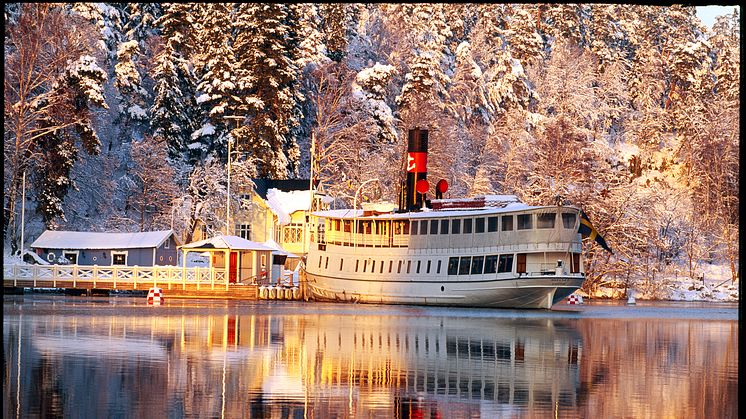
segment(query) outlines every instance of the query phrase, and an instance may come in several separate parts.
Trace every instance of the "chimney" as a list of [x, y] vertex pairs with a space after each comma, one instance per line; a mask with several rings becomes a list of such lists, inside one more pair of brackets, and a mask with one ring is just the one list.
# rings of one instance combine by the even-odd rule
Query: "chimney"
[[421, 180], [426, 180], [427, 176], [428, 131], [415, 128], [408, 131], [407, 163], [406, 172], [405, 201], [403, 209], [410, 211], [421, 209], [426, 194], [416, 192], [417, 182]]

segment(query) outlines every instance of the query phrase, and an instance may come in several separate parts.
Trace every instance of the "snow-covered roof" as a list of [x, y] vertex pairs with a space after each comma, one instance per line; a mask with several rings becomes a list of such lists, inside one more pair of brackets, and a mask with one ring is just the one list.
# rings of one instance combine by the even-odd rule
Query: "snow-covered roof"
[[271, 253], [281, 255], [285, 255], [289, 258], [300, 258], [300, 256], [285, 250], [275, 241], [271, 239], [268, 240], [262, 243], [265, 245], [274, 249], [276, 249]]
[[556, 209], [558, 206], [530, 206], [519, 202], [507, 203], [504, 207], [494, 207], [432, 210], [428, 209], [422, 211], [401, 213], [394, 212], [368, 216], [363, 216], [363, 210], [343, 209], [320, 211], [315, 211], [313, 215], [321, 217], [348, 219], [408, 219], [431, 218], [456, 217], [467, 216], [481, 216], [505, 213], [510, 212], [527, 210]]
[[311, 195], [312, 191], [308, 190], [282, 191], [276, 188], [272, 188], [267, 190], [267, 203], [272, 212], [277, 215], [279, 224], [284, 225], [290, 223], [291, 220], [290, 215], [297, 211], [306, 211], [310, 209], [311, 203]]
[[265, 245], [236, 236], [231, 236], [219, 235], [214, 237], [187, 244], [179, 247], [188, 249], [201, 248], [229, 249], [236, 250], [274, 251], [274, 249]]
[[[174, 234], [173, 230], [167, 230], [146, 232], [124, 233], [99, 232], [54, 231], [47, 230], [29, 246], [35, 248], [58, 249], [117, 249], [140, 248], [149, 248], [158, 247], [169, 237]], [[178, 242], [178, 238], [174, 235], [174, 239]]]

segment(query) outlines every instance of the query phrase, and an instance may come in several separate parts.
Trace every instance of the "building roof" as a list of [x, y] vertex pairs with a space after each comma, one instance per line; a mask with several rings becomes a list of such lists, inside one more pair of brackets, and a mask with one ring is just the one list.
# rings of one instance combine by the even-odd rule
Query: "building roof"
[[35, 248], [60, 249], [117, 249], [140, 248], [149, 248], [158, 247], [167, 239], [173, 235], [175, 241], [179, 244], [179, 240], [174, 234], [173, 230], [168, 230], [145, 232], [126, 233], [110, 232], [92, 232], [58, 231], [46, 230], [29, 246]]
[[281, 255], [285, 255], [289, 258], [295, 258], [299, 259], [301, 257], [285, 250], [275, 241], [271, 239], [269, 239], [263, 243], [264, 245], [272, 248], [275, 249], [272, 253], [274, 254]]
[[270, 251], [274, 251], [275, 249], [256, 242], [252, 241], [236, 236], [218, 235], [214, 237], [186, 244], [179, 248], [194, 249], [202, 249], [209, 248], [220, 249], [243, 250]]
[[267, 200], [267, 191], [270, 189], [275, 189], [286, 192], [293, 191], [301, 191], [303, 190], [308, 191], [310, 187], [310, 179], [290, 179], [282, 180], [261, 178], [259, 179], [252, 179], [255, 185], [255, 191], [262, 199]]

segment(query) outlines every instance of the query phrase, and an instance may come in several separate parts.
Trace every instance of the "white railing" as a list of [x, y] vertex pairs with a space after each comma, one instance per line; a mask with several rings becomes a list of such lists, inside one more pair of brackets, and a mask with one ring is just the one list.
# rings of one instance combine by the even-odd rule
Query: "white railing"
[[175, 266], [154, 266], [150, 267], [130, 266], [107, 266], [51, 265], [3, 265], [3, 278], [4, 286], [18, 286], [18, 281], [28, 282], [32, 281], [35, 288], [38, 281], [43, 281], [45, 287], [52, 281], [52, 287], [58, 288], [77, 287], [77, 281], [92, 282], [95, 289], [98, 282], [113, 284], [113, 288], [125, 285], [136, 288], [138, 284], [158, 286], [179, 285], [196, 284], [198, 290], [203, 285], [213, 288], [217, 285], [229, 288], [225, 268], [202, 268], [198, 267], [186, 268]]

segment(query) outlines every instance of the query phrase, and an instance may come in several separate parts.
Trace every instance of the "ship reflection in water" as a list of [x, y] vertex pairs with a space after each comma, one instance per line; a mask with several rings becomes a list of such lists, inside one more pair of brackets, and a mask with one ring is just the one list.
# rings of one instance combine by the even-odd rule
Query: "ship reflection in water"
[[596, 319], [530, 314], [518, 311], [470, 310], [426, 309], [403, 307], [289, 303], [272, 307], [271, 303], [171, 302], [165, 307], [142, 307], [142, 302], [125, 299], [24, 298], [4, 301], [4, 418], [36, 416], [113, 417], [234, 417], [280, 418], [377, 417], [397, 418], [522, 417], [737, 417], [738, 328], [736, 321], [628, 319]]

